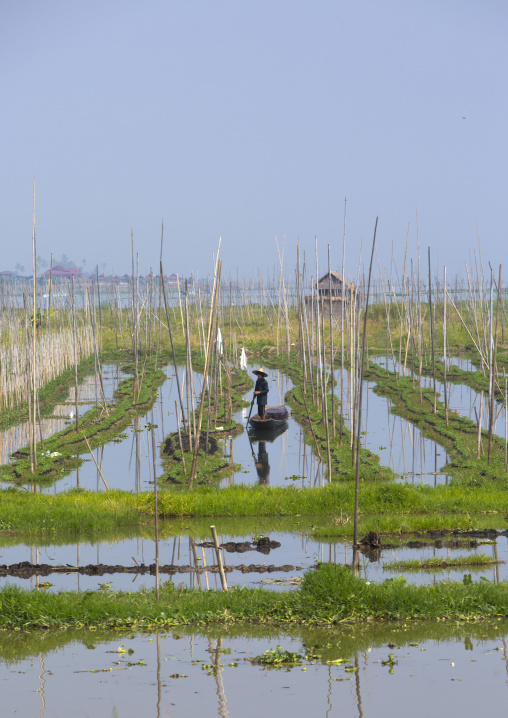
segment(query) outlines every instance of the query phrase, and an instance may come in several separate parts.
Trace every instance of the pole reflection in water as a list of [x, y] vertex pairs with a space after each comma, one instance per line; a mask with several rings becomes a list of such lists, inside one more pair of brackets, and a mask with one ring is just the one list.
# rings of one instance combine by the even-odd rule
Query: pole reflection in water
[[161, 654], [160, 639], [160, 635], [161, 634], [157, 633], [156, 642], [157, 677], [157, 718], [160, 718], [161, 700], [162, 691], [161, 688]]
[[221, 718], [229, 718], [229, 714], [227, 708], [227, 699], [224, 688], [223, 681], [223, 665], [220, 664], [220, 658], [222, 651], [222, 645], [223, 639], [221, 636], [218, 640], [214, 649], [210, 647], [210, 651], [212, 655], [212, 661], [214, 668], [214, 674], [216, 682], [216, 693], [218, 697], [218, 713]]
[[357, 703], [358, 713], [358, 718], [363, 718], [363, 714], [361, 694], [360, 685], [360, 674], [359, 659], [359, 655], [357, 652], [354, 659], [355, 675], [355, 686]]
[[46, 681], [44, 677], [45, 672], [44, 659], [44, 655], [40, 652], [39, 656], [41, 671], [39, 675], [40, 684], [40, 688], [38, 690], [41, 700], [41, 707], [39, 713], [39, 718], [43, 718], [42, 717], [46, 708], [46, 705], [44, 692], [44, 688]]

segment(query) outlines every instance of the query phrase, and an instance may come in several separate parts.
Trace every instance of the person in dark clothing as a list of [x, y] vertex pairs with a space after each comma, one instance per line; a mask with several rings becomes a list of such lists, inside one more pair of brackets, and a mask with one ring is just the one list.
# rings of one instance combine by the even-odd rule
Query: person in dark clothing
[[265, 418], [265, 409], [267, 402], [267, 395], [269, 390], [268, 383], [266, 380], [267, 375], [261, 367], [260, 369], [253, 372], [257, 377], [257, 378], [254, 390], [254, 395], [257, 400], [259, 419], [264, 420]]

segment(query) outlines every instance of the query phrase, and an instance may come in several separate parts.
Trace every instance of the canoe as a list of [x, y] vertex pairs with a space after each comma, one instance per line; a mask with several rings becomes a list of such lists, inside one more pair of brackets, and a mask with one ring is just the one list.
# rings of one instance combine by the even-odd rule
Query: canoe
[[261, 419], [258, 414], [256, 414], [250, 418], [249, 422], [252, 427], [258, 430], [266, 430], [273, 429], [284, 426], [288, 420], [289, 414], [287, 408], [284, 406], [277, 406], [275, 407], [267, 406], [265, 410], [265, 419]]

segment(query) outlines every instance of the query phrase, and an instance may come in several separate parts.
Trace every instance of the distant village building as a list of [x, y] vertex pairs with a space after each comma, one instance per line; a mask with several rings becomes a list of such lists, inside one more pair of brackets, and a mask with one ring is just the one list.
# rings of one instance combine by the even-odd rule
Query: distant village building
[[164, 282], [166, 285], [173, 286], [177, 286], [179, 282], [179, 279], [177, 274], [174, 273], [170, 275], [164, 275]]
[[[361, 298], [361, 292], [355, 287], [353, 283], [347, 280], [343, 280], [341, 275], [337, 272], [332, 270], [321, 277], [318, 281], [318, 294], [321, 300], [322, 309], [326, 316], [330, 311], [330, 301], [332, 305], [332, 312], [334, 316], [341, 316], [342, 312], [342, 300], [344, 292], [344, 303], [345, 307], [349, 306], [351, 302], [356, 302], [357, 306]], [[306, 296], [305, 299], [308, 309], [312, 302], [312, 296]]]
[[72, 279], [73, 276], [77, 279], [89, 279], [89, 277], [83, 274], [83, 273], [79, 268], [73, 267], [68, 267], [61, 264], [57, 264], [51, 269], [46, 270], [42, 275], [45, 279], [49, 279], [51, 275], [53, 279], [59, 278], [60, 279]]

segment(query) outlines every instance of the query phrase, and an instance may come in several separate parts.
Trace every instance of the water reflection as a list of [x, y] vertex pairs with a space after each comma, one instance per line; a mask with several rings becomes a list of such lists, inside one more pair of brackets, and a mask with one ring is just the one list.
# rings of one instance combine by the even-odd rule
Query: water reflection
[[[432, 485], [447, 483], [450, 477], [439, 468], [447, 461], [445, 450], [434, 441], [424, 436], [421, 430], [403, 418], [392, 413], [391, 409], [393, 405], [390, 400], [375, 393], [375, 383], [364, 381], [364, 393], [365, 399], [362, 406], [362, 446], [378, 456], [381, 465], [391, 468], [397, 477], [395, 481], [411, 483], [417, 482]], [[347, 393], [349, 389], [349, 374], [345, 369], [343, 389], [339, 371], [335, 394], [339, 397], [343, 395], [345, 409], [344, 420], [350, 430], [350, 417], [348, 409], [350, 403]], [[381, 366], [385, 365], [385, 357], [376, 357], [373, 361]]]
[[[32, 589], [40, 587], [51, 593], [61, 590], [98, 590], [103, 585], [115, 590], [136, 590], [142, 587], [153, 587], [155, 580], [155, 543], [151, 537], [91, 543], [84, 541], [62, 545], [14, 543], [0, 547], [0, 588], [9, 583]], [[377, 547], [364, 546], [360, 554], [360, 575], [370, 582], [381, 582], [394, 576], [403, 576], [408, 584], [427, 585], [444, 580], [462, 581], [465, 574], [470, 574], [475, 582], [486, 578], [493, 583], [508, 580], [508, 536], [497, 530], [489, 539], [472, 536], [421, 537], [418, 541], [409, 539], [405, 542]], [[251, 522], [250, 533], [241, 532], [221, 533], [219, 537], [220, 550], [229, 586], [262, 586], [275, 590], [285, 590], [299, 585], [303, 573], [317, 562], [350, 565], [352, 557], [351, 542], [346, 540], [330, 541], [313, 538], [309, 531], [285, 532], [270, 530], [269, 523], [258, 520]], [[183, 532], [177, 536], [163, 537], [168, 527], [161, 526], [161, 538], [159, 542], [161, 582], [171, 581], [175, 585], [203, 589], [219, 589], [217, 559], [209, 534]], [[402, 561], [417, 561], [430, 567], [413, 569], [390, 565]], [[441, 566], [432, 568], [433, 559], [441, 559]], [[480, 563], [475, 559], [479, 555], [484, 562]]]
[[[435, 387], [439, 400], [444, 404], [446, 390], [446, 405], [449, 411], [469, 419], [475, 424], [487, 430], [488, 418], [488, 393], [481, 392], [480, 394], [466, 384], [448, 381], [446, 385], [436, 379]], [[507, 433], [507, 417], [506, 408], [501, 401], [494, 400], [494, 418], [493, 433], [505, 440]], [[382, 357], [377, 357], [371, 360], [377, 364], [395, 372], [401, 372], [401, 365], [396, 359], [386, 359]], [[460, 359], [447, 359], [447, 366], [454, 365], [466, 371], [476, 371], [468, 360]], [[433, 377], [421, 376], [420, 380], [422, 387], [434, 390], [434, 382]], [[497, 421], [503, 413], [503, 421]], [[409, 368], [406, 375], [411, 375]]]
[[[97, 375], [89, 375], [78, 385], [77, 397], [75, 387], [71, 387], [69, 394], [64, 402], [55, 406], [52, 415], [48, 417], [41, 417], [37, 426], [37, 435], [38, 443], [47, 439], [55, 433], [63, 430], [75, 418], [75, 407], [78, 402], [79, 411], [84, 413], [94, 406], [101, 407], [102, 413], [104, 403], [112, 400], [114, 392], [125, 375], [119, 365], [104, 365], [102, 369], [102, 382], [103, 392], [100, 388]], [[23, 422], [12, 427], [7, 430], [0, 432], [0, 465], [9, 463], [11, 455], [15, 452], [29, 444], [31, 428], [29, 422]]]
[[287, 424], [269, 430], [263, 430], [259, 431], [249, 428], [247, 431], [252, 454], [256, 470], [259, 480], [259, 485], [269, 485], [270, 468], [267, 444], [272, 444], [283, 434], [288, 430]]
[[[242, 465], [242, 471], [222, 482], [221, 487], [235, 483], [277, 486], [294, 486], [297, 481], [300, 487], [322, 486], [324, 482], [324, 465], [314, 453], [312, 447], [306, 443], [302, 427], [289, 416], [287, 424], [268, 431], [258, 432], [251, 427], [234, 439], [234, 453], [235, 461]], [[290, 378], [278, 370], [269, 370], [270, 405], [285, 405], [285, 395], [294, 386]], [[249, 406], [236, 412], [233, 419], [246, 427]], [[252, 400], [252, 388], [243, 397], [247, 402]], [[250, 375], [255, 367], [249, 367], [246, 372]], [[260, 442], [264, 442], [264, 448], [259, 446]]]
[[270, 469], [268, 457], [268, 454], [266, 450], [266, 441], [259, 441], [258, 446], [258, 455], [255, 463], [256, 469], [259, 479], [259, 485], [266, 485], [269, 483], [268, 480]]
[[[409, 715], [419, 718], [459, 713], [467, 717], [486, 711], [503, 713], [506, 700], [507, 670], [506, 648], [508, 627], [498, 620], [473, 624], [425, 622], [337, 626], [319, 628], [231, 626], [226, 629], [182, 627], [176, 630], [153, 633], [109, 631], [51, 631], [0, 635], [0, 676], [3, 680], [2, 703], [4, 715], [75, 716], [104, 715], [160, 717], [237, 716], [256, 718], [260, 715], [278, 715], [358, 718]], [[249, 660], [277, 647], [300, 656], [298, 665], [269, 668]]]

